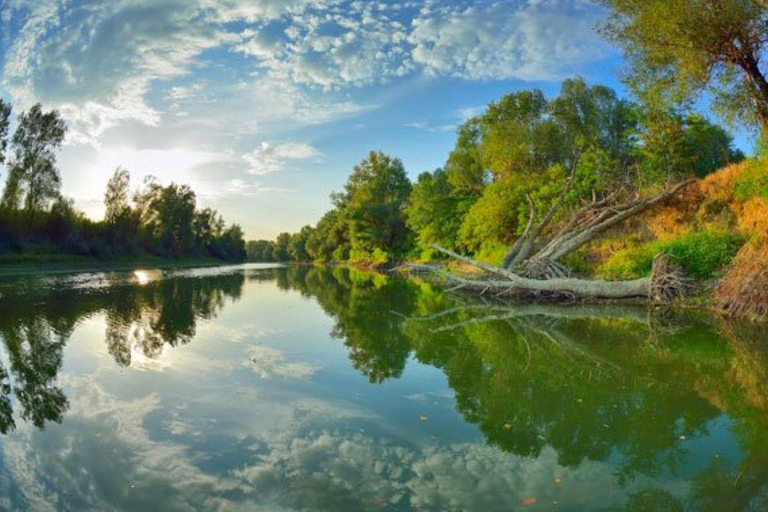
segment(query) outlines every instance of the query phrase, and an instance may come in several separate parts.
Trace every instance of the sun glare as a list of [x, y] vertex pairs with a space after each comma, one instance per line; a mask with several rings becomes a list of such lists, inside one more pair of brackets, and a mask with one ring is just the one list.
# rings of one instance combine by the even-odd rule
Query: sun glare
[[139, 285], [145, 285], [149, 283], [150, 279], [149, 274], [145, 271], [141, 270], [138, 270], [134, 271], [134, 276]]

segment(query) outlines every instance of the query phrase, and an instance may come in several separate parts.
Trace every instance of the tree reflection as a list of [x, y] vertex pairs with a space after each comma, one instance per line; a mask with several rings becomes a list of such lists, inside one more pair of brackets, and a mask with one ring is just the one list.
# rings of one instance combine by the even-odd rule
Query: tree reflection
[[230, 299], [240, 298], [245, 277], [241, 271], [227, 274], [204, 277], [179, 276], [163, 279], [140, 286], [128, 283], [118, 275], [105, 277], [108, 286], [79, 287], [75, 286], [39, 286], [30, 291], [23, 286], [4, 288], [0, 301], [0, 338], [4, 344], [0, 359], [0, 433], [5, 434], [16, 428], [13, 408], [18, 408], [20, 418], [42, 429], [48, 422], [60, 423], [68, 407], [68, 401], [57, 380], [63, 364], [63, 350], [78, 321], [100, 312], [106, 315], [106, 342], [108, 350], [118, 364], [129, 367], [134, 357], [155, 358], [168, 346], [176, 346], [190, 342], [195, 337], [197, 319], [212, 319]]
[[167, 346], [174, 347], [188, 343], [195, 338], [197, 319], [212, 319], [225, 306], [227, 298], [239, 299], [245, 278], [241, 272], [219, 276], [204, 278], [181, 277], [158, 280], [139, 287], [123, 287], [112, 292], [110, 299], [104, 306], [106, 313], [106, 339], [108, 350], [120, 366], [130, 366], [135, 358], [156, 359]]
[[418, 289], [405, 280], [392, 280], [382, 275], [344, 267], [293, 266], [269, 270], [281, 289], [297, 290], [304, 295], [315, 297], [322, 308], [336, 323], [330, 335], [343, 341], [348, 348], [351, 363], [374, 384], [388, 379], [400, 377], [404, 369], [412, 348], [407, 334], [401, 327], [401, 319], [391, 313], [395, 311], [413, 309], [418, 296]]
[[26, 317], [14, 317], [11, 322], [0, 320], [0, 335], [4, 343], [10, 372], [4, 367], [0, 368], [0, 390], [2, 394], [0, 401], [0, 432], [5, 433], [15, 428], [11, 395], [15, 396], [19, 406], [21, 418], [41, 428], [49, 421], [60, 423], [69, 403], [63, 392], [55, 383], [62, 366], [63, 348], [66, 342], [66, 333], [56, 332], [45, 318], [35, 315]]
[[560, 465], [576, 468], [585, 460], [617, 461], [619, 479], [629, 485], [639, 474], [662, 479], [687, 472], [690, 462], [689, 441], [705, 437], [727, 412], [746, 459], [734, 466], [717, 458], [695, 478], [689, 503], [661, 488], [631, 493], [625, 510], [729, 510], [764, 510], [768, 488], [768, 441], [768, 333], [733, 331], [728, 324], [716, 325], [705, 317], [633, 308], [581, 306], [569, 307], [525, 305], [510, 306], [479, 304], [468, 298], [457, 301], [426, 284], [341, 268], [295, 267], [271, 271], [280, 286], [313, 297], [336, 322], [332, 334], [345, 342], [353, 365], [374, 383], [401, 375], [409, 356], [443, 370], [455, 395], [457, 408], [467, 421], [477, 424], [489, 443], [520, 456], [538, 456], [547, 445], [556, 449]]

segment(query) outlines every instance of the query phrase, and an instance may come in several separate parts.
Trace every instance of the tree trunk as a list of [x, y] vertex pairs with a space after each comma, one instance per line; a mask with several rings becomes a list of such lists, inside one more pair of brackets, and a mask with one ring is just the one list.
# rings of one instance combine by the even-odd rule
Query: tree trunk
[[[430, 247], [441, 253], [485, 271], [496, 279], [465, 279], [436, 266], [410, 264], [405, 266], [418, 270], [424, 270], [441, 275], [458, 288], [467, 288], [482, 292], [491, 291], [500, 295], [512, 292], [527, 292], [537, 297], [593, 299], [613, 299], [646, 298], [659, 302], [670, 301], [684, 293], [689, 285], [669, 261], [662, 259], [655, 261], [651, 277], [625, 281], [611, 281], [568, 278], [568, 270], [556, 261], [573, 252], [605, 231], [631, 217], [639, 214], [673, 196], [694, 180], [687, 180], [651, 198], [638, 199], [614, 206], [608, 199], [596, 200], [575, 214], [569, 223], [547, 243], [532, 256], [534, 242], [561, 207], [573, 178], [574, 164], [569, 179], [560, 196], [534, 230], [530, 231], [535, 213], [531, 203], [531, 216], [524, 234], [513, 246], [507, 254], [501, 267], [492, 266], [461, 255], [435, 244]], [[516, 270], [520, 266], [527, 274], [523, 275]]]
[[569, 295], [580, 298], [593, 299], [618, 299], [642, 297], [648, 297], [650, 289], [651, 278], [644, 278], [628, 281], [610, 281], [561, 278], [544, 280], [530, 279], [516, 274], [505, 269], [501, 269], [460, 255], [437, 245], [432, 245], [432, 248], [447, 255], [498, 276], [506, 280], [474, 280], [462, 278], [430, 266], [418, 265], [412, 265], [413, 268], [420, 268], [439, 273], [458, 285], [469, 288], [482, 290], [487, 289], [501, 292], [514, 290]]

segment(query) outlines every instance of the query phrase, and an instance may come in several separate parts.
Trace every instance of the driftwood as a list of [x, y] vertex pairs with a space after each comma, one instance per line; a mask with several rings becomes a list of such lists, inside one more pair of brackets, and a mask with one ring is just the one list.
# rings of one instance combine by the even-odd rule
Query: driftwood
[[583, 246], [608, 229], [665, 201], [684, 189], [692, 180], [684, 181], [650, 198], [636, 198], [620, 204], [612, 204], [612, 198], [593, 199], [591, 203], [578, 210], [565, 225], [550, 238], [542, 243], [537, 242], [561, 208], [573, 182], [576, 165], [574, 161], [568, 179], [559, 197], [534, 228], [535, 208], [529, 197], [531, 212], [526, 230], [513, 244], [500, 267], [489, 265], [459, 254], [435, 244], [431, 246], [436, 251], [485, 271], [489, 277], [477, 279], [464, 278], [437, 266], [409, 264], [408, 268], [440, 276], [457, 289], [462, 288], [483, 293], [493, 293], [498, 296], [515, 294], [537, 299], [543, 298], [563, 300], [649, 298], [656, 302], [667, 302], [685, 294], [690, 285], [677, 266], [665, 255], [654, 260], [652, 276], [628, 281], [608, 281], [571, 278], [569, 269], [558, 261]]
[[[566, 184], [560, 197], [534, 230], [527, 229], [515, 242], [506, 255], [502, 266], [508, 270], [517, 270], [519, 274], [538, 279], [549, 279], [555, 277], [566, 277], [569, 271], [558, 261], [594, 239], [599, 235], [628, 219], [641, 213], [671, 198], [694, 181], [686, 180], [654, 196], [647, 198], [638, 198], [619, 204], [612, 204], [612, 196], [600, 199], [593, 197], [592, 202], [579, 209], [564, 226], [535, 252], [533, 248], [537, 240], [562, 206], [563, 201], [571, 185], [573, 173]], [[531, 206], [531, 219], [535, 214]]]

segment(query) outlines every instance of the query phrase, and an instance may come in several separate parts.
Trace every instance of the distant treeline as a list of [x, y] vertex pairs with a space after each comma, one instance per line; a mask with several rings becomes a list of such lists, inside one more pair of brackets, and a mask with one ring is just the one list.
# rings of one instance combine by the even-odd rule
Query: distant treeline
[[75, 208], [72, 200], [62, 196], [60, 174], [56, 164], [56, 153], [63, 143], [67, 128], [58, 111], [44, 112], [39, 104], [18, 116], [16, 129], [9, 142], [11, 106], [0, 99], [0, 165], [6, 164], [7, 174], [0, 204], [0, 253], [63, 254], [104, 258], [149, 254], [162, 257], [210, 256], [228, 260], [243, 260], [246, 256], [242, 229], [236, 225], [227, 226], [219, 214], [210, 208], [197, 209], [195, 193], [186, 185], [162, 185], [154, 178], [148, 178], [140, 189], [131, 194], [129, 171], [118, 167], [108, 184], [105, 196], [106, 215], [103, 221], [93, 221]]
[[687, 177], [702, 177], [727, 164], [742, 160], [745, 156], [732, 146], [732, 138], [723, 128], [687, 108], [647, 99], [641, 104], [619, 98], [612, 89], [575, 78], [563, 82], [560, 95], [550, 100], [538, 89], [510, 93], [488, 105], [484, 113], [465, 122], [458, 128], [456, 144], [442, 168], [422, 174], [411, 184], [400, 160], [375, 151], [355, 167], [342, 192], [332, 194], [333, 207], [313, 226], [305, 226], [297, 233], [281, 233], [274, 241], [260, 240], [247, 243], [248, 258], [257, 261], [346, 261], [374, 263], [431, 256], [431, 243], [491, 260], [498, 259], [531, 222], [531, 211], [539, 220], [558, 197], [574, 166], [573, 182], [568, 195], [566, 212], [574, 210], [587, 198], [639, 193]]

